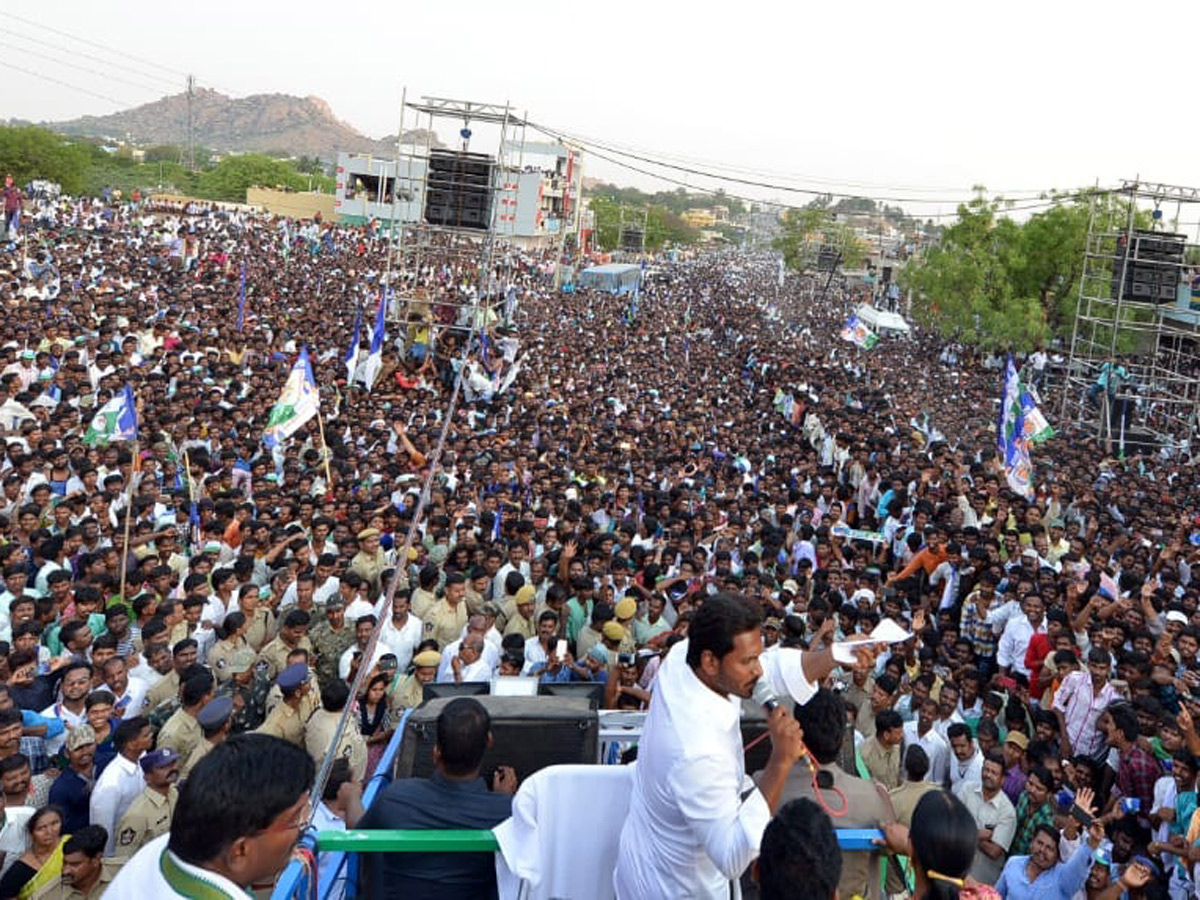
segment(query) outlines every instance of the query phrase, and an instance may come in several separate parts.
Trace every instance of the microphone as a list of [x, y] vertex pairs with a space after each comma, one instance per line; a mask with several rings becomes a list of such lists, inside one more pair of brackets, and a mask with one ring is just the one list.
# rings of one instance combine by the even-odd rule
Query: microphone
[[764, 678], [760, 678], [756, 683], [752, 693], [752, 699], [765, 708], [769, 715], [779, 704], [775, 693], [768, 681]]

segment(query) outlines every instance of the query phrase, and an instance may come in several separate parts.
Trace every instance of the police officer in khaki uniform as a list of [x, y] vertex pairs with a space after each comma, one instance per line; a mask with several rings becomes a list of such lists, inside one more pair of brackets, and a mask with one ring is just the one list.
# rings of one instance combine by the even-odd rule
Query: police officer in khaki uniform
[[421, 617], [425, 623], [423, 637], [438, 640], [439, 647], [444, 648], [459, 638], [466, 626], [469, 614], [465, 600], [465, 578], [461, 573], [455, 572], [447, 575], [443, 598], [431, 606], [426, 617]]
[[146, 695], [144, 711], [148, 713], [164, 702], [178, 698], [180, 683], [179, 675], [182, 671], [197, 662], [198, 644], [195, 639], [186, 638], [177, 642], [172, 646], [173, 670], [158, 681]]
[[526, 584], [517, 591], [514, 599], [513, 610], [507, 619], [507, 623], [504, 630], [504, 635], [518, 634], [525, 639], [536, 637], [537, 633], [537, 627], [534, 618], [534, 610], [536, 598], [536, 590], [532, 585]]
[[436, 588], [440, 580], [440, 572], [436, 566], [427, 565], [418, 573], [418, 586], [412, 593], [410, 606], [413, 613], [417, 618], [424, 620], [427, 613], [437, 602]]
[[200, 760], [219, 743], [223, 742], [230, 732], [233, 719], [234, 703], [231, 696], [225, 695], [213, 699], [206, 703], [196, 716], [196, 720], [203, 733], [203, 739], [185, 760], [180, 769], [180, 778], [185, 780]]
[[239, 593], [239, 609], [246, 617], [247, 626], [244, 637], [246, 642], [256, 653], [262, 650], [276, 635], [276, 617], [273, 611], [260, 603], [259, 587], [251, 583], [242, 586]]
[[376, 600], [380, 594], [383, 572], [390, 567], [385, 553], [379, 546], [380, 531], [374, 528], [368, 528], [359, 532], [357, 536], [359, 551], [352, 559], [348, 570], [357, 573], [368, 584], [368, 596], [371, 601]]
[[274, 678], [286, 667], [288, 654], [298, 648], [306, 649], [311, 655], [313, 648], [307, 634], [311, 620], [309, 614], [303, 610], [292, 609], [283, 617], [278, 636], [264, 646], [258, 658], [267, 663], [269, 677]]
[[423, 703], [423, 686], [434, 682], [441, 659], [440, 654], [434, 650], [426, 650], [413, 656], [414, 669], [411, 673], [397, 678], [388, 692], [388, 702], [393, 711], [416, 708]]
[[[306, 722], [316, 710], [320, 708], [320, 686], [314, 671], [309, 666], [307, 680], [309, 684], [309, 689], [304, 695], [299, 708], [300, 718]], [[265, 711], [267, 715], [283, 701], [283, 694], [279, 684], [271, 686], [266, 696]], [[297, 649], [288, 654], [287, 667], [299, 663], [309, 665], [309, 654], [304, 649]]]
[[308, 666], [303, 663], [296, 663], [281, 671], [276, 682], [282, 691], [283, 699], [270, 713], [257, 732], [275, 736], [290, 742], [304, 749], [305, 722], [300, 712], [305, 697], [310, 691]]
[[[322, 686], [320, 693], [322, 707], [308, 719], [305, 729], [305, 747], [318, 767], [322, 764], [325, 755], [332, 746], [342, 712], [350, 698], [349, 686], [338, 678]], [[361, 734], [356, 717], [350, 716], [334, 750], [335, 758], [344, 758], [348, 761], [353, 781], [360, 782], [366, 774], [367, 750], [365, 741]]]
[[202, 731], [196, 719], [196, 714], [212, 698], [214, 683], [212, 674], [204, 673], [192, 676], [183, 685], [181, 696], [182, 705], [164, 724], [157, 738], [157, 747], [173, 749], [176, 754], [186, 759], [203, 739]]
[[127, 859], [143, 846], [168, 831], [178, 798], [179, 754], [169, 749], [158, 749], [143, 755], [139, 761], [146, 787], [121, 818], [116, 828], [115, 857]]

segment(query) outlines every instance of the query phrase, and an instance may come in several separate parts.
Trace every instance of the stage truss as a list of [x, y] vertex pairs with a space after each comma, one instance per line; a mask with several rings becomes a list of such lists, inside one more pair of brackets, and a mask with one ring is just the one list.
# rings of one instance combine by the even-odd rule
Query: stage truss
[[[429, 97], [417, 101], [401, 100], [400, 136], [406, 128], [422, 130], [427, 138], [422, 146], [398, 141], [395, 169], [397, 183], [394, 192], [388, 257], [384, 281], [389, 287], [387, 317], [391, 326], [406, 329], [405, 346], [422, 343], [425, 333], [432, 347], [441, 331], [467, 333], [503, 320], [509, 271], [515, 256], [503, 236], [513, 229], [508, 211], [516, 205], [516, 186], [510, 172], [520, 165], [520, 148], [524, 140], [524, 123], [509, 105]], [[422, 205], [428, 190], [436, 122], [449, 119], [459, 125], [454, 149], [479, 153], [481, 148], [472, 145], [473, 126], [483, 124], [498, 134], [491, 156], [490, 211], [486, 229], [429, 223], [422, 213], [410, 221], [395, 211], [399, 197], [416, 198]], [[512, 147], [518, 147], [516, 162], [512, 158]]]
[[[1178, 451], [1190, 446], [1197, 424], [1197, 404], [1200, 399], [1200, 287], [1192, 294], [1200, 269], [1200, 246], [1184, 232], [1194, 235], [1200, 213], [1200, 189], [1126, 179], [1118, 190], [1093, 196], [1080, 281], [1080, 296], [1066, 369], [1058, 401], [1059, 419], [1100, 437], [1113, 455], [1121, 455], [1129, 442]], [[1114, 398], [1096, 386], [1106, 367], [1123, 366], [1128, 378]], [[1130, 290], [1130, 280], [1158, 269], [1163, 280]], [[1165, 262], [1157, 249], [1168, 244], [1183, 247], [1178, 261]], [[1126, 401], [1132, 408], [1132, 416], [1124, 417], [1119, 412]]]

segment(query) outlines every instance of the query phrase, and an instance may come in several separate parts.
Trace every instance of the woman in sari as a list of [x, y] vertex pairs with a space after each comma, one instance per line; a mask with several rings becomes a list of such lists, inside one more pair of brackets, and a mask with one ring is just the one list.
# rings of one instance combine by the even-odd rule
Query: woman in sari
[[39, 809], [27, 820], [26, 827], [29, 837], [29, 848], [13, 863], [0, 881], [0, 900], [26, 900], [43, 887], [61, 875], [63, 858], [62, 846], [67, 836], [61, 834], [62, 820], [61, 812], [55, 806], [47, 806]]

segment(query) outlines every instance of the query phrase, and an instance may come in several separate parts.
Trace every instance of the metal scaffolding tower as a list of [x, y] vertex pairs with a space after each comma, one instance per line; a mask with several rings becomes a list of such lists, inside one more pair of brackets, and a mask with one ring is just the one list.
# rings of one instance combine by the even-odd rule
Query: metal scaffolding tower
[[[1079, 300], [1066, 372], [1059, 401], [1059, 418], [1101, 438], [1114, 455], [1135, 451], [1183, 447], [1189, 443], [1197, 426], [1197, 404], [1200, 392], [1200, 248], [1179, 231], [1181, 212], [1200, 203], [1200, 190], [1128, 179], [1111, 195], [1094, 194], [1082, 268]], [[1173, 220], [1165, 219], [1173, 207]]]
[[[410, 331], [405, 344], [420, 342], [434, 346], [438, 332], [448, 329], [465, 333], [500, 318], [505, 298], [505, 271], [513, 257], [499, 246], [504, 233], [512, 231], [508, 211], [516, 202], [516, 185], [511, 176], [512, 162], [508, 157], [515, 132], [524, 128], [523, 120], [514, 115], [512, 106], [423, 96], [418, 102], [402, 99], [392, 200], [391, 235], [385, 277], [389, 297], [388, 320]], [[459, 164], [487, 168], [485, 213], [476, 209], [464, 210], [462, 196], [446, 183], [439, 166]], [[436, 119], [457, 121], [459, 146], [451, 150], [433, 147]], [[482, 124], [499, 133], [494, 151], [485, 155], [474, 151], [472, 126]], [[411, 114], [426, 136], [423, 146], [404, 142], [405, 119]], [[419, 213], [411, 217], [399, 214], [399, 203], [414, 205]], [[435, 203], [440, 190], [450, 205]]]

